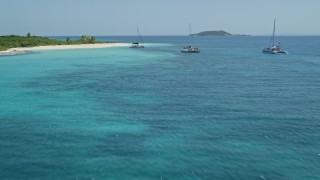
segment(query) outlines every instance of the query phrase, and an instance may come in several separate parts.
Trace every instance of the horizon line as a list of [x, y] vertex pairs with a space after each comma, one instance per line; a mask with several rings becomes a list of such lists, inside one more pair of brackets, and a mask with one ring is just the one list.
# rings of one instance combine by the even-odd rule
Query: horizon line
[[[52, 37], [68, 37], [68, 36], [72, 37], [76, 37], [80, 36], [80, 37], [84, 35], [93, 36], [138, 36], [134, 34], [122, 35], [91, 35], [87, 34], [75, 35], [42, 35], [32, 34], [31, 32], [31, 36], [35, 36]], [[320, 36], [320, 34], [312, 33], [305, 34], [287, 33], [280, 33], [276, 35], [279, 36]], [[248, 34], [231, 34], [233, 35], [223, 36], [202, 36], [205, 37], [224, 37], [241, 36], [272, 36], [269, 34], [252, 34], [254, 35]], [[161, 35], [154, 34], [150, 35], [141, 35], [146, 37], [149, 36], [191, 36], [187, 34], [173, 34]], [[0, 35], [1, 36], [12, 36], [10, 35], [19, 36], [26, 36], [25, 34], [21, 35], [22, 34], [9, 34], [5, 35]], [[200, 35], [199, 37], [201, 37]]]

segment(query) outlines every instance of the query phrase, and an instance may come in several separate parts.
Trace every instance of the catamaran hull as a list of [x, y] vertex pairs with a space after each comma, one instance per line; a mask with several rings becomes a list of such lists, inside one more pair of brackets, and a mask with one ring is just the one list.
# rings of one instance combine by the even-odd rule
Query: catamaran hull
[[135, 43], [131, 43], [133, 44], [129, 47], [132, 48], [144, 48], [144, 44], [143, 44], [137, 42]]
[[288, 54], [288, 52], [284, 50], [263, 50], [263, 53], [268, 54]]
[[196, 51], [191, 51], [185, 50], [181, 50], [181, 53], [200, 53], [200, 50]]
[[198, 53], [201, 51], [197, 48], [195, 48], [191, 46], [187, 46], [181, 49], [182, 54], [183, 53]]

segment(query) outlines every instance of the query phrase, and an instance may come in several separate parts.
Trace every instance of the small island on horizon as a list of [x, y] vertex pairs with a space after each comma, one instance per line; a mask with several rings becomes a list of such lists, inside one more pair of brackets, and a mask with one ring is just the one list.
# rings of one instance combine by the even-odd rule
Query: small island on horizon
[[220, 30], [216, 31], [205, 31], [194, 34], [189, 35], [191, 36], [251, 36], [249, 35], [233, 34], [227, 32], [223, 30]]

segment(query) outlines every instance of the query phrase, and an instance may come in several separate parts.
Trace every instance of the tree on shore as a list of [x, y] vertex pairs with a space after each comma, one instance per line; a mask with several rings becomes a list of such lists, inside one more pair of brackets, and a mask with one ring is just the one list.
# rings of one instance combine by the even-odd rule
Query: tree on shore
[[97, 39], [93, 36], [91, 36], [89, 43], [94, 44], [95, 44], [96, 40]]
[[67, 37], [66, 40], [67, 43], [69, 44], [71, 42], [70, 37]]
[[93, 44], [97, 41], [96, 40], [94, 36], [87, 36], [83, 35], [80, 40], [82, 43], [87, 44]]
[[30, 31], [28, 34], [27, 32], [27, 37], [30, 37], [31, 35]]

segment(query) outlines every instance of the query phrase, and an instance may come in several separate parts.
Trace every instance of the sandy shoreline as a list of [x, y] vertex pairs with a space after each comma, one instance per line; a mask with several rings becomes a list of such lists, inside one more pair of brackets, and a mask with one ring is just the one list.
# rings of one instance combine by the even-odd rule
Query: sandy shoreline
[[6, 55], [23, 54], [24, 52], [31, 51], [53, 50], [75, 49], [82, 49], [99, 48], [118, 47], [128, 47], [131, 45], [128, 43], [100, 43], [98, 44], [88, 44], [70, 45], [62, 45], [44, 46], [31, 47], [19, 48], [12, 48], [5, 51], [0, 51], [0, 55]]

